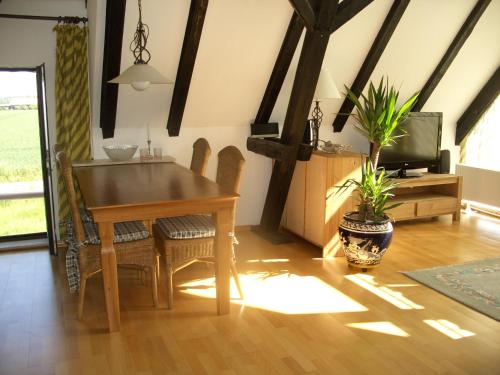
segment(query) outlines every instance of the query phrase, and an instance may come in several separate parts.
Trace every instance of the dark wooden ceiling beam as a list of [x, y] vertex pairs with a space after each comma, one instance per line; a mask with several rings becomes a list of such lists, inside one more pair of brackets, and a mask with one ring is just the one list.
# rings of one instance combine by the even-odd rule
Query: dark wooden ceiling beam
[[344, 0], [338, 5], [338, 9], [335, 17], [331, 25], [330, 30], [333, 33], [354, 17], [372, 2], [374, 0]]
[[169, 136], [178, 136], [180, 131], [183, 116], [195, 63], [198, 49], [203, 29], [204, 22], [209, 0], [191, 0], [191, 4], [186, 27], [183, 44], [180, 56], [176, 78], [173, 92], [167, 124], [167, 128]]
[[455, 145], [459, 145], [471, 131], [486, 111], [493, 103], [500, 93], [500, 67], [499, 67], [471, 103], [462, 115], [457, 122]]
[[276, 160], [281, 160], [287, 157], [291, 150], [291, 146], [280, 143], [278, 138], [278, 141], [268, 139], [254, 138], [249, 137], [247, 140], [247, 149], [253, 152], [270, 158]]
[[[278, 138], [274, 139], [269, 139], [255, 138], [249, 137], [247, 140], [247, 148], [248, 150], [261, 155], [266, 156], [275, 160], [284, 160], [290, 157], [290, 155], [293, 151], [291, 146], [282, 144]], [[299, 149], [297, 156], [297, 160], [302, 161], [306, 161], [310, 159], [312, 152], [312, 146], [308, 144], [300, 144]]]
[[482, 15], [492, 0], [478, 0], [478, 1], [462, 26], [444, 55], [433, 72], [421, 91], [413, 109], [416, 112], [421, 111], [423, 107], [437, 86], [462, 47], [470, 35]]
[[126, 0], [117, 0], [115, 1], [107, 1], [106, 6], [105, 34], [104, 41], [102, 78], [101, 93], [100, 116], [100, 125], [103, 134], [103, 138], [113, 138], [114, 134], [116, 119], [118, 96], [119, 85], [107, 82], [120, 74], [122, 45], [126, 4]]
[[289, 158], [275, 162], [258, 231], [266, 233], [278, 231], [296, 163], [298, 151], [304, 134], [307, 119], [326, 50], [328, 45], [329, 35], [325, 35], [321, 32], [307, 30], [297, 69], [281, 137], [281, 144], [292, 147]]
[[278, 55], [261, 103], [255, 119], [255, 123], [267, 123], [271, 115], [275, 105], [296, 49], [304, 28], [302, 21], [295, 11], [293, 13], [290, 22]]
[[322, 1], [319, 6], [319, 11], [317, 11], [316, 24], [315, 30], [319, 30], [324, 31], [329, 33], [332, 22], [335, 18], [337, 12], [338, 6], [338, 1]]
[[315, 26], [316, 20], [316, 16], [312, 6], [309, 0], [289, 0], [294, 10], [299, 16], [302, 20], [304, 24], [307, 29], [312, 30]]
[[[410, 1], [411, 0], [395, 0], [384, 21], [354, 81], [351, 87], [351, 91], [355, 93], [359, 97], [371, 76], [372, 73], [404, 13]], [[343, 128], [348, 118], [354, 107], [354, 103], [346, 98], [343, 103], [332, 125], [335, 132], [340, 132]]]

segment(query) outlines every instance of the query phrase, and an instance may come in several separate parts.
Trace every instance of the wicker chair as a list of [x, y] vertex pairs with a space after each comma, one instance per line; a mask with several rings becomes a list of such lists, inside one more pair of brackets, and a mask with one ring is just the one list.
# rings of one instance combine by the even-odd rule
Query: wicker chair
[[203, 138], [199, 138], [194, 142], [193, 147], [193, 151], [190, 168], [193, 172], [199, 175], [204, 176], [208, 162], [208, 159], [211, 154], [211, 149], [207, 140]]
[[[215, 262], [214, 247], [215, 225], [211, 216], [205, 215], [191, 215], [186, 216], [158, 219], [153, 226], [153, 230], [156, 246], [165, 259], [166, 267], [167, 291], [167, 305], [170, 310], [173, 304], [173, 274], [197, 261], [208, 262]], [[218, 164], [216, 180], [226, 191], [239, 192], [241, 172], [245, 161], [240, 151], [235, 146], [228, 146], [218, 153]], [[235, 263], [234, 250], [231, 262], [231, 271], [236, 283], [240, 296], [244, 298]]]
[[[64, 151], [59, 151], [56, 155], [59, 165], [70, 207], [71, 215], [71, 223], [68, 227], [68, 249], [66, 264], [68, 269], [72, 267], [70, 250], [77, 252], [77, 263], [79, 274], [79, 294], [78, 319], [82, 318], [83, 312], [85, 291], [87, 279], [102, 270], [101, 263], [101, 252], [97, 226], [89, 216], [84, 217], [77, 203], [71, 167]], [[115, 235], [113, 242], [116, 253], [117, 265], [130, 267], [149, 271], [151, 279], [152, 293], [154, 305], [158, 306], [157, 282], [156, 269], [157, 259], [154, 247], [154, 241], [149, 232], [142, 222], [138, 221], [114, 223]], [[71, 277], [78, 279], [78, 275], [74, 276], [68, 275], [71, 290], [74, 282], [78, 287], [78, 280], [72, 280]]]

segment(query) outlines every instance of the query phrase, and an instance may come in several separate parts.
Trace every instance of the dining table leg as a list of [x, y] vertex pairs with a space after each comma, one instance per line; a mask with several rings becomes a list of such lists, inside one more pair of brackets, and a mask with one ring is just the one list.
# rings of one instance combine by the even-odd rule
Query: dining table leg
[[234, 212], [234, 208], [226, 208], [218, 211], [215, 216], [216, 220], [215, 251], [216, 263], [215, 267], [216, 281], [216, 293], [217, 313], [220, 315], [229, 314], [230, 310], [230, 261], [232, 245], [232, 238], [231, 233], [233, 230]]
[[118, 281], [116, 255], [115, 250], [113, 245], [114, 231], [113, 223], [107, 222], [98, 223], [99, 227], [99, 234], [101, 241], [101, 259], [104, 291], [106, 304], [109, 330], [111, 332], [115, 332], [120, 330], [120, 317], [119, 298]]

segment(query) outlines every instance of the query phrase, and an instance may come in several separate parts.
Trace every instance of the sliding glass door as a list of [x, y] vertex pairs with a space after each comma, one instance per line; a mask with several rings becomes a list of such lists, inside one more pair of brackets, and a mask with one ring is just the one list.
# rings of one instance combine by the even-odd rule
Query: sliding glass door
[[50, 178], [50, 168], [45, 108], [44, 69], [40, 66], [32, 69], [0, 69], [0, 236], [3, 240], [8, 239], [19, 239], [48, 236], [52, 253], [54, 252], [53, 225], [53, 209]]

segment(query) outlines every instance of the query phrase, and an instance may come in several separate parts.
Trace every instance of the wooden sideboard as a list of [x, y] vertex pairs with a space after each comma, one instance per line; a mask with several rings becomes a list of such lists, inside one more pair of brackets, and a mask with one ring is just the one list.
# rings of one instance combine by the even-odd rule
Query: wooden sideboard
[[[353, 194], [353, 187], [341, 194], [336, 193], [341, 185], [349, 178], [360, 179], [363, 156], [359, 154], [346, 152], [339, 154], [329, 154], [315, 150], [309, 161], [301, 161], [297, 162], [282, 219], [282, 226], [289, 231], [320, 247], [323, 257], [342, 256], [343, 254], [338, 234], [338, 227], [345, 212], [356, 210], [358, 203]], [[462, 177], [454, 175], [425, 173], [422, 177], [395, 179], [398, 185], [394, 192], [395, 196], [388, 204], [401, 203], [398, 207], [388, 211], [389, 215], [396, 221], [415, 219], [451, 214], [456, 221], [460, 220], [462, 189]]]
[[362, 155], [349, 152], [338, 154], [331, 154], [318, 151], [314, 151], [309, 161], [299, 161], [296, 165], [282, 220], [282, 226], [291, 232], [322, 248], [323, 257], [329, 257], [342, 255], [341, 245], [339, 241], [338, 227], [344, 213], [356, 209], [356, 202], [351, 195], [353, 188], [341, 194], [335, 194], [337, 191], [336, 186], [340, 186], [349, 178], [359, 179], [361, 175]]

